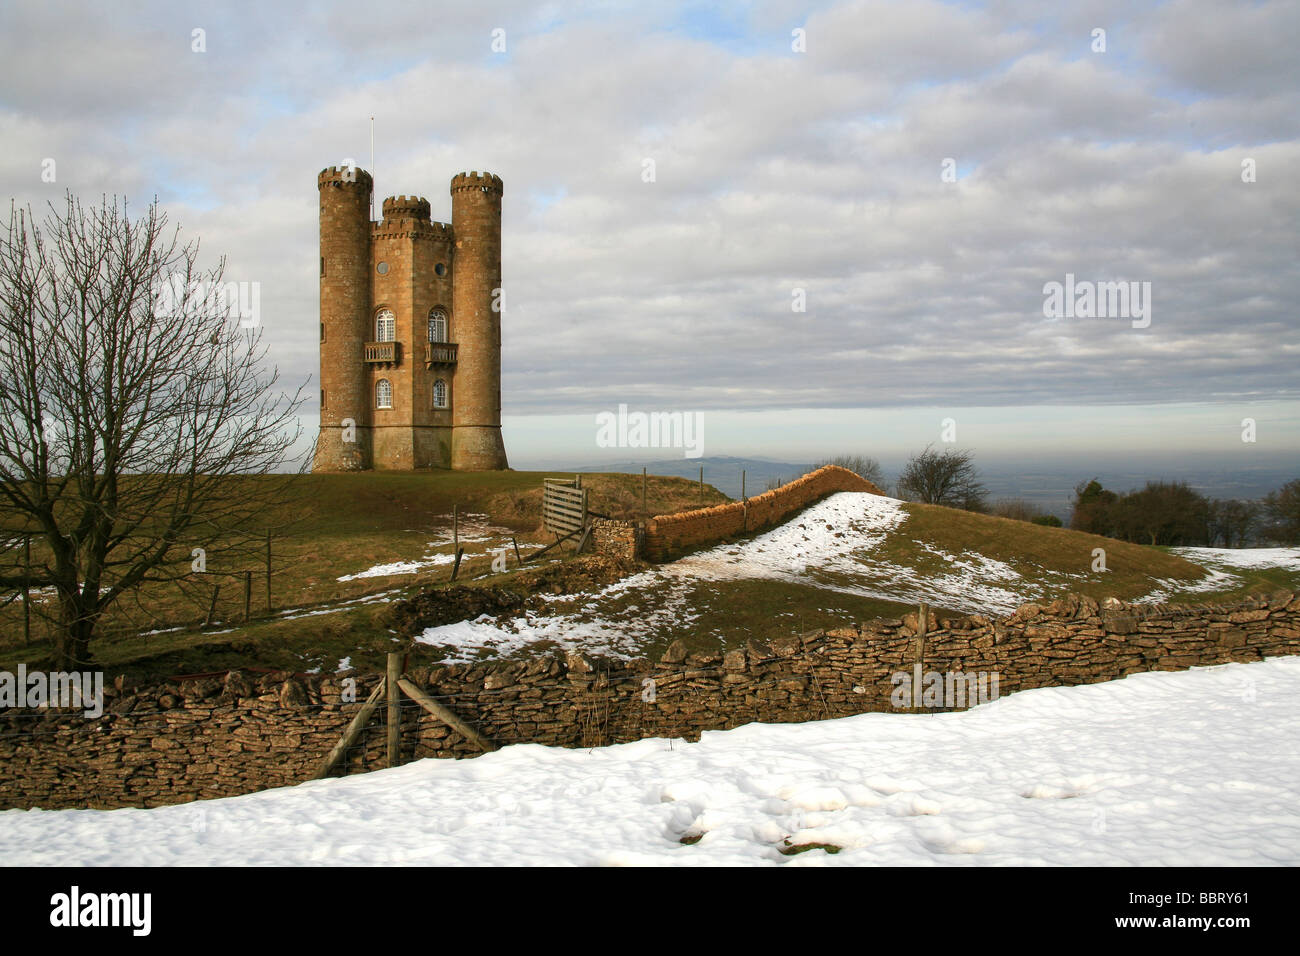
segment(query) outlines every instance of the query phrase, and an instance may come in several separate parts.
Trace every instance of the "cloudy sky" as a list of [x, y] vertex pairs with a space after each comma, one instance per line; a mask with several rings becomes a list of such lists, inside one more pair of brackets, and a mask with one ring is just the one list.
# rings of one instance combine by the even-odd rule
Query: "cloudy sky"
[[[228, 257], [227, 278], [260, 282], [263, 332], [285, 382], [317, 381], [317, 171], [349, 159], [370, 166], [369, 117], [374, 116], [376, 196], [419, 193], [447, 221], [451, 175], [485, 168], [504, 178], [504, 398], [507, 446], [515, 465], [634, 456], [596, 447], [595, 414], [618, 407], [702, 415], [706, 453], [794, 459], [845, 450], [889, 458], [939, 439], [942, 418], [956, 421], [958, 443], [993, 458], [1198, 453], [1234, 461], [1300, 462], [1300, 187], [1300, 3], [1179, 0], [1163, 3], [910, 2], [625, 3], [9, 3], [0, 8], [0, 184], [18, 203], [118, 194], [140, 209], [155, 195], [184, 233]], [[1150, 283], [1149, 326], [1121, 317], [1045, 317], [1045, 283], [1075, 280]], [[1240, 441], [1245, 417], [1257, 420], [1257, 443]]]

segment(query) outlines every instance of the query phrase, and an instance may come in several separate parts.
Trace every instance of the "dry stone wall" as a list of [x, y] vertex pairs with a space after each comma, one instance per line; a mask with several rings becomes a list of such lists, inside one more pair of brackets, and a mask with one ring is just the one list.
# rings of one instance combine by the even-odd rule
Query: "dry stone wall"
[[739, 502], [650, 518], [646, 524], [642, 556], [651, 561], [666, 561], [697, 548], [711, 545], [735, 536], [770, 528], [813, 503], [835, 492], [853, 491], [883, 494], [881, 490], [855, 473], [829, 464], [779, 488]]
[[[1106, 681], [1142, 671], [1169, 670], [1300, 653], [1300, 597], [1283, 593], [1227, 605], [1150, 606], [1098, 603], [1077, 594], [1046, 605], [1028, 604], [1002, 620], [975, 615], [931, 622], [922, 642], [916, 614], [801, 635], [774, 635], [719, 654], [689, 654], [676, 641], [658, 663], [590, 658], [580, 654], [412, 669], [408, 675], [423, 690], [499, 745], [523, 742], [583, 748], [655, 736], [697, 737], [703, 730], [724, 729], [754, 721], [790, 722], [893, 710], [894, 677], [920, 664], [925, 672], [996, 672], [1001, 694], [1039, 687]], [[63, 711], [0, 711], [0, 807], [145, 807], [255, 791], [309, 780], [379, 678], [357, 678], [354, 703], [344, 702], [344, 679], [333, 676], [233, 673], [136, 689], [114, 687], [103, 717], [92, 721]], [[479, 748], [407, 700], [402, 707], [403, 759], [475, 756]], [[385, 766], [385, 708], [380, 706], [365, 734], [337, 772], [356, 772]]]
[[593, 553], [606, 555], [621, 561], [630, 562], [637, 561], [642, 549], [643, 530], [636, 523], [614, 519], [594, 518], [591, 522], [591, 549]]

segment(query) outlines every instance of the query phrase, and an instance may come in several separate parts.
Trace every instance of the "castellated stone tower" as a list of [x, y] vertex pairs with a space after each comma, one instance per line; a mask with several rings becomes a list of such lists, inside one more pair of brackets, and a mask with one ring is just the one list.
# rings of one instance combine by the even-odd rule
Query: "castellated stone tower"
[[498, 176], [476, 172], [459, 174], [451, 180], [452, 224], [432, 222], [429, 201], [418, 197], [390, 197], [382, 203], [382, 221], [369, 221], [372, 176], [360, 169], [332, 167], [318, 174], [320, 202], [320, 301], [321, 427], [313, 465], [314, 472], [431, 468], [492, 470], [508, 468], [500, 424], [500, 322], [502, 181]]

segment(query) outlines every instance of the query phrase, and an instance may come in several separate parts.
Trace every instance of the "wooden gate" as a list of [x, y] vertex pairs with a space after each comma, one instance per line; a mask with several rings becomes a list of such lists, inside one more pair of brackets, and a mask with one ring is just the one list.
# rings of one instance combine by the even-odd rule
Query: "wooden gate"
[[544, 529], [565, 538], [586, 528], [588, 516], [587, 507], [587, 490], [580, 487], [580, 479], [575, 478], [570, 480], [546, 479], [545, 484], [543, 509]]

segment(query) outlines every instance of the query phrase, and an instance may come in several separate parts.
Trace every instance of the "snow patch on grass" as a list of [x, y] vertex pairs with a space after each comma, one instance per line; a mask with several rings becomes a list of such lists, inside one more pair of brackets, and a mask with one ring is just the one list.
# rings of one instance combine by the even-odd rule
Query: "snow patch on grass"
[[[1042, 583], [1027, 581], [1009, 564], [975, 552], [950, 553], [923, 541], [917, 547], [943, 561], [940, 571], [922, 571], [886, 560], [877, 550], [892, 535], [906, 534], [907, 513], [900, 500], [859, 492], [840, 492], [825, 499], [785, 524], [740, 544], [719, 546], [681, 559], [666, 567], [673, 573], [715, 580], [768, 577], [792, 580], [835, 591], [884, 600], [912, 603], [923, 600], [942, 607], [981, 613], [1005, 613], [1041, 595]], [[1043, 571], [1043, 576], [1067, 585], [1072, 576]]]
[[[1045, 568], [1027, 561], [1018, 567], [975, 551], [952, 552], [925, 541], [912, 542], [925, 560], [912, 567], [887, 559], [882, 547], [893, 537], [907, 534], [908, 513], [900, 500], [861, 492], [842, 492], [829, 496], [782, 525], [742, 542], [722, 544], [628, 577], [592, 593], [544, 597], [549, 610], [500, 619], [481, 618], [470, 625], [428, 629], [418, 640], [450, 648], [453, 660], [469, 660], [489, 654], [510, 654], [542, 641], [625, 658], [641, 656], [643, 647], [702, 617], [690, 604], [699, 583], [764, 579], [794, 583], [867, 598], [909, 604], [921, 602], [966, 613], [1007, 614], [1026, 602], [1042, 599], [1047, 593], [1075, 589], [1090, 576]], [[1237, 582], [1228, 572], [1213, 569], [1196, 581], [1162, 580], [1140, 602], [1155, 603], [1180, 593], [1211, 592], [1233, 587]], [[1271, 553], [1300, 551], [1296, 549], [1271, 549]]]
[[[337, 577], [337, 582], [346, 582], [360, 579], [416, 573], [424, 569], [454, 564], [456, 540], [449, 525], [425, 545], [426, 554], [418, 559], [375, 565], [362, 571]], [[461, 517], [459, 539], [460, 546], [497, 540], [498, 548], [472, 552], [467, 550], [462, 559], [482, 557], [509, 547], [508, 540], [514, 533], [510, 529], [489, 524], [487, 514], [470, 513]], [[520, 552], [541, 548], [539, 544], [526, 543], [518, 545]], [[439, 551], [447, 547], [451, 551]]]
[[1278, 567], [1300, 570], [1300, 547], [1237, 549], [1182, 547], [1169, 549], [1171, 553], [1178, 555], [1194, 563], [1208, 567], [1249, 569]]

